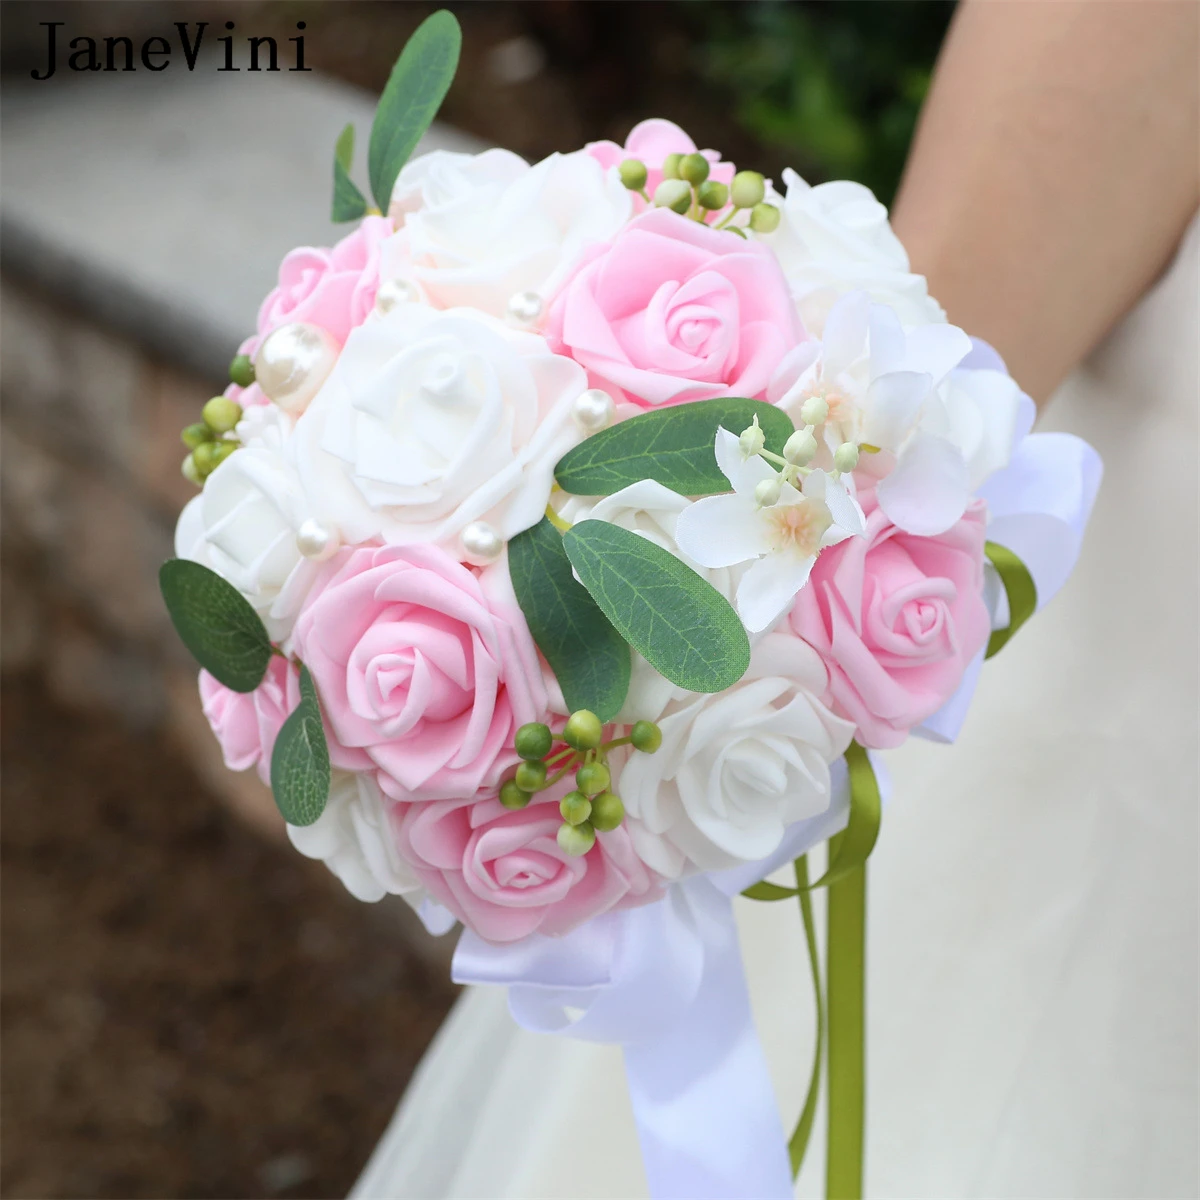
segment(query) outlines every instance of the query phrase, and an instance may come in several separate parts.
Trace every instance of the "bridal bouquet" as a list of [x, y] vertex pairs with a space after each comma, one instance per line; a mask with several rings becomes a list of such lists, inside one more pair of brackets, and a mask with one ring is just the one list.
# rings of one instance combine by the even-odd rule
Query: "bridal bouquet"
[[[862, 866], [879, 829], [880, 791], [870, 754], [918, 735], [951, 741], [962, 721], [982, 663], [1064, 582], [1099, 480], [1096, 456], [1073, 437], [1030, 433], [1032, 406], [991, 349], [945, 321], [868, 190], [849, 182], [811, 187], [789, 170], [781, 187], [702, 150], [669, 121], [644, 120], [621, 146], [605, 141], [531, 165], [506, 150], [409, 156], [442, 100], [458, 61], [458, 25], [439, 12], [409, 42], [380, 101], [367, 156], [373, 208], [352, 181], [353, 129], [339, 139], [334, 162], [334, 219], [361, 221], [336, 247], [291, 251], [231, 369], [232, 384], [184, 432], [184, 472], [201, 490], [183, 511], [161, 588], [180, 635], [201, 663], [201, 702], [231, 769], [255, 768], [270, 785], [296, 848], [325, 862], [360, 899], [402, 894], [436, 933], [462, 923], [456, 978], [509, 984], [514, 1015], [527, 1026], [623, 1043], [652, 1188], [658, 1195], [791, 1195], [787, 1153], [749, 1015], [728, 898], [799, 898], [813, 948], [811, 888], [829, 886], [829, 994], [831, 1190], [856, 1190], [862, 1115], [853, 1048], [861, 1043], [861, 980], [835, 995], [839, 954], [862, 956]], [[810, 884], [803, 853], [833, 835], [826, 874]], [[819, 1068], [791, 1152], [796, 1165], [811, 1127]], [[795, 887], [761, 881], [795, 859]]]

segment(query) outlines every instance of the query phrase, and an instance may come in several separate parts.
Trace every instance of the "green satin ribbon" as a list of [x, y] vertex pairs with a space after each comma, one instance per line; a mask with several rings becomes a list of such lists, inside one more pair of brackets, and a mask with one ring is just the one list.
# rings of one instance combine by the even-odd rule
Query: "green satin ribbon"
[[833, 884], [828, 891], [827, 914], [827, 983], [828, 1005], [827, 1053], [828, 1063], [828, 1110], [826, 1175], [826, 1200], [862, 1200], [865, 1106], [865, 984], [866, 870], [862, 865]]
[[[878, 785], [865, 748], [853, 742], [846, 752], [850, 790], [850, 811], [846, 829], [829, 841], [829, 868], [816, 882], [809, 883], [806, 855], [795, 860], [795, 889], [761, 881], [741, 893], [752, 899], [774, 901], [799, 897], [816, 1003], [816, 1041], [809, 1087], [798, 1123], [789, 1141], [789, 1155], [794, 1176], [799, 1173], [811, 1135], [823, 1066], [827, 1058], [829, 1090], [826, 1193], [829, 1200], [857, 1200], [861, 1197], [864, 1129], [865, 863], [877, 839], [881, 815], [881, 800]], [[823, 989], [812, 904], [812, 890], [827, 888], [827, 982]]]
[[793, 1176], [797, 1176], [805, 1156], [815, 1116], [823, 1064], [825, 1033], [825, 1004], [820, 972], [820, 964], [811, 894], [808, 879], [807, 855], [795, 859], [794, 868], [814, 991], [816, 1014], [816, 1031], [814, 1056], [806, 1098], [796, 1127], [789, 1141], [789, 1154]]
[[829, 864], [825, 873], [813, 883], [791, 888], [765, 881], [754, 884], [741, 893], [748, 898], [763, 901], [787, 900], [800, 895], [801, 891], [828, 887], [862, 867], [873, 849], [878, 836], [881, 817], [881, 806], [878, 786], [866, 751], [859, 743], [852, 742], [846, 752], [850, 789], [850, 810], [847, 826], [843, 833], [830, 840]]
[[1006, 628], [993, 630], [988, 643], [985, 658], [990, 658], [1003, 648], [1020, 627], [1033, 615], [1037, 606], [1037, 589], [1029, 570], [1018, 556], [1002, 545], [990, 541], [985, 543], [985, 553], [998, 574], [1007, 597], [1009, 609], [1009, 624]]

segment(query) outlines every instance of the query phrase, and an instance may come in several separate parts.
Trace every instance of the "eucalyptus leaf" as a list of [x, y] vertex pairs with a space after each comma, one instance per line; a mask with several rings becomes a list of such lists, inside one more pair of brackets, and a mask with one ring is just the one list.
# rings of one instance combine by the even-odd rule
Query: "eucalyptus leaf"
[[393, 68], [378, 104], [369, 140], [368, 169], [371, 189], [380, 210], [387, 213], [395, 180], [417, 144], [432, 122], [456, 73], [461, 45], [461, 30], [455, 17], [447, 10], [439, 10], [422, 22], [407, 43]]
[[747, 633], [732, 606], [704, 579], [674, 556], [640, 535], [600, 520], [585, 520], [572, 527], [563, 537], [563, 547], [585, 588], [614, 627], [660, 674], [686, 690], [708, 694], [721, 691], [740, 680], [749, 665], [750, 649]]
[[368, 206], [365, 198], [349, 176], [355, 141], [354, 124], [347, 124], [336, 141], [333, 170], [334, 182], [331, 219], [336, 223], [352, 221], [361, 217], [366, 213]]
[[568, 710], [590, 709], [603, 721], [612, 720], [623, 704], [630, 684], [631, 662], [629, 647], [574, 576], [560, 534], [546, 518], [513, 538], [508, 542], [508, 562], [514, 590], [531, 632], [561, 686]]
[[178, 558], [165, 561], [159, 572], [160, 591], [175, 628], [184, 644], [204, 669], [225, 686], [242, 693], [254, 691], [263, 680], [272, 652], [271, 642], [260, 618], [243, 595], [217, 573], [198, 563]]
[[287, 822], [297, 826], [311, 825], [322, 815], [328, 801], [331, 778], [330, 760], [316, 690], [307, 668], [302, 666], [300, 672], [300, 702], [283, 724], [277, 737], [271, 759], [270, 780], [276, 804]]
[[683, 495], [696, 496], [729, 491], [731, 486], [716, 464], [714, 450], [717, 428], [723, 427], [738, 435], [757, 417], [765, 438], [765, 448], [779, 455], [795, 428], [785, 412], [767, 403], [743, 398], [723, 398], [674, 406], [640, 414], [588, 437], [560, 460], [555, 470], [557, 482], [565, 491], [578, 495], [609, 495], [643, 479], [652, 479]]

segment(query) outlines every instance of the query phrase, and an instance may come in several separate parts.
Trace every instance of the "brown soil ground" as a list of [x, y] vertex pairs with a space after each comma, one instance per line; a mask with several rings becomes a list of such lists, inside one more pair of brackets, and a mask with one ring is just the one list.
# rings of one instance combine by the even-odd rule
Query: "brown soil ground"
[[451, 985], [412, 955], [395, 909], [360, 905], [317, 865], [248, 831], [208, 794], [169, 744], [136, 737], [110, 718], [63, 712], [35, 681], [19, 677], [3, 680], [2, 991], [4, 1156], [0, 1187], [5, 1197], [342, 1197], [377, 1139], [421, 1054], [453, 999]]

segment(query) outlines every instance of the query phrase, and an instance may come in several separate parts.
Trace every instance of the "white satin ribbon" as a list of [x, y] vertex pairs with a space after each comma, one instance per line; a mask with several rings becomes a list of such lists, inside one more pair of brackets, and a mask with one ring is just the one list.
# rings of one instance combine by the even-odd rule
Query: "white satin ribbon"
[[791, 827], [776, 853], [760, 862], [671, 885], [664, 900], [643, 907], [604, 914], [562, 938], [532, 936], [507, 946], [491, 945], [466, 930], [453, 956], [452, 975], [457, 983], [507, 985], [512, 1017], [525, 1029], [621, 1045], [651, 1195], [658, 1200], [725, 1200], [736, 1197], [791, 1200], [793, 1189], [784, 1133], [767, 1067], [753, 1021], [732, 909], [732, 896], [845, 827], [849, 804], [845, 764], [833, 768], [833, 800], [827, 812]]

